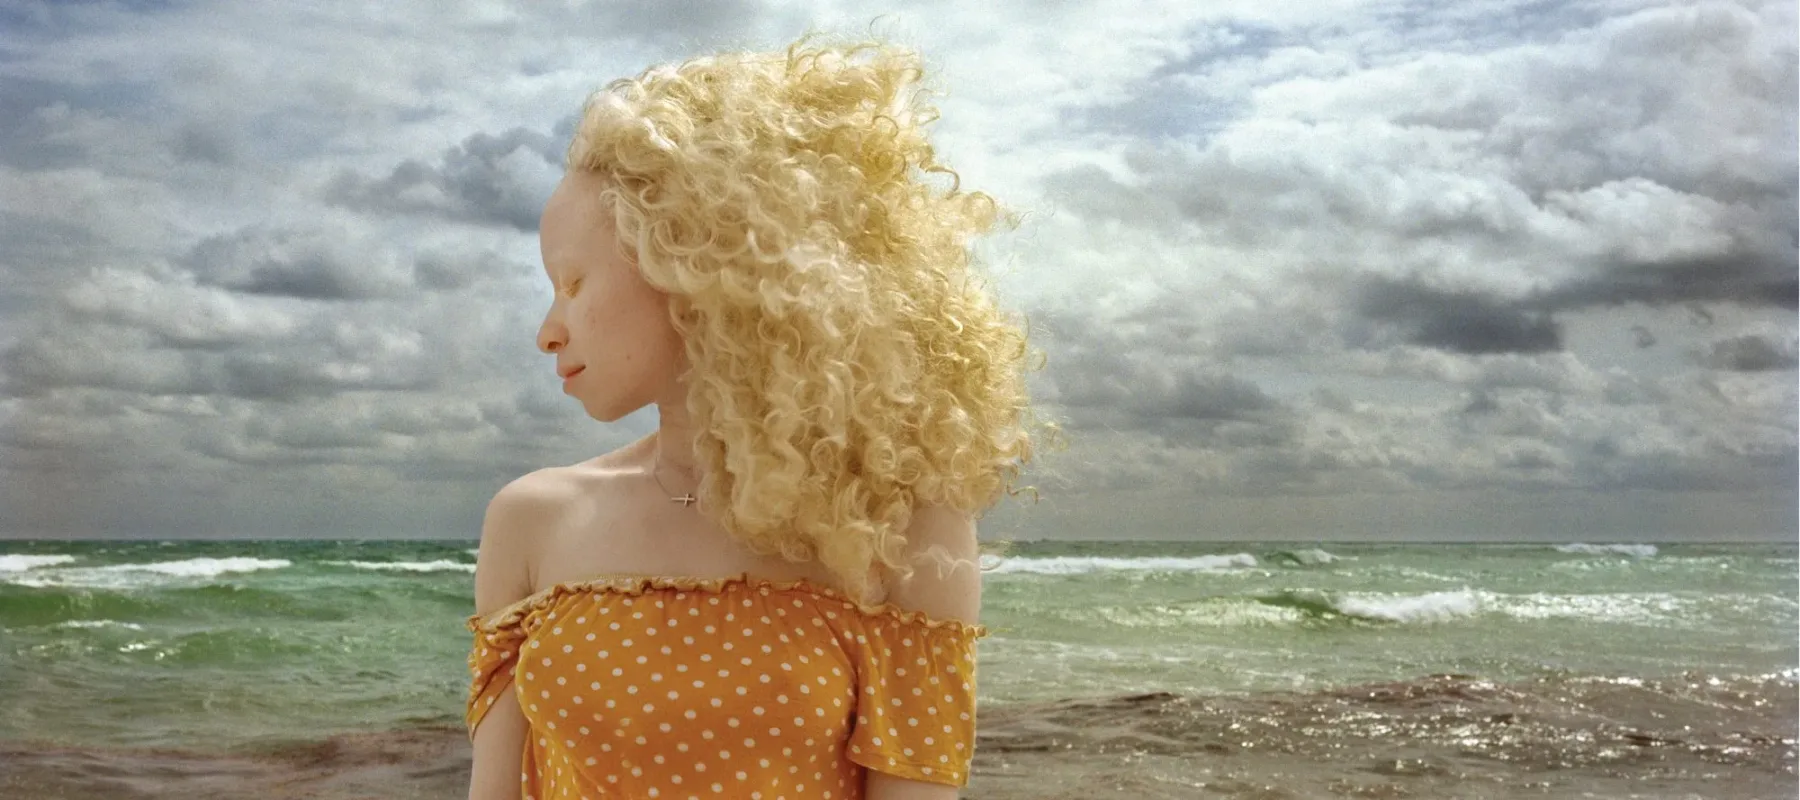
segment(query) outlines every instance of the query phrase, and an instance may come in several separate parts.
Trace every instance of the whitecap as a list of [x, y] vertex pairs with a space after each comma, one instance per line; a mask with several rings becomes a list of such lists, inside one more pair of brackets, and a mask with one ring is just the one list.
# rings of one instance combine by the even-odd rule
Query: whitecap
[[148, 572], [178, 577], [212, 577], [229, 573], [240, 573], [285, 568], [291, 566], [292, 562], [286, 559], [260, 559], [248, 557], [228, 557], [224, 558], [197, 558], [174, 561], [120, 564], [94, 568], [97, 572]]
[[23, 572], [43, 567], [70, 563], [77, 560], [76, 556], [63, 554], [43, 555], [8, 554], [10, 555], [0, 555], [0, 573], [9, 572]]
[[115, 627], [139, 631], [145, 629], [140, 624], [102, 619], [100, 620], [73, 620], [62, 622], [53, 627], [59, 628], [88, 629]]
[[436, 560], [428, 562], [409, 562], [327, 561], [323, 563], [339, 566], [347, 566], [359, 569], [377, 571], [423, 572], [439, 572], [452, 571], [474, 573], [476, 565], [468, 563], [445, 560]]
[[1480, 610], [1481, 602], [1474, 591], [1463, 590], [1411, 595], [1345, 595], [1332, 598], [1327, 602], [1331, 608], [1347, 616], [1400, 623], [1433, 622], [1472, 616]]
[[1318, 548], [1302, 549], [1303, 550], [1280, 551], [1270, 554], [1265, 558], [1271, 561], [1281, 562], [1299, 566], [1308, 566], [1328, 564], [1345, 560], [1346, 558]]
[[1247, 553], [1188, 557], [1143, 557], [1131, 558], [1063, 556], [1059, 557], [1002, 557], [991, 562], [991, 572], [998, 574], [1030, 574], [1063, 575], [1116, 571], [1167, 572], [1215, 571], [1258, 566], [1257, 558]]
[[9, 583], [34, 588], [60, 587], [65, 586], [110, 589], [131, 589], [164, 585], [169, 578], [183, 579], [210, 578], [228, 574], [253, 572], [290, 567], [292, 562], [285, 559], [260, 559], [244, 557], [198, 558], [174, 561], [118, 564], [92, 567], [49, 569], [7, 576], [4, 580]]
[[1658, 549], [1655, 545], [1638, 543], [1613, 543], [1603, 544], [1571, 543], [1556, 546], [1555, 550], [1564, 553], [1588, 555], [1623, 555], [1638, 558], [1650, 558], [1658, 555]]

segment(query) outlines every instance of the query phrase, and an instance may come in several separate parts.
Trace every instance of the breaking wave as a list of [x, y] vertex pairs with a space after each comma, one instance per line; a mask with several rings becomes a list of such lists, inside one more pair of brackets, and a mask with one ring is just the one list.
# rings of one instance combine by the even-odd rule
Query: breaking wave
[[1029, 574], [1064, 575], [1112, 571], [1169, 572], [1217, 571], [1258, 566], [1257, 558], [1247, 553], [1187, 557], [1151, 557], [1129, 558], [1107, 557], [1005, 557], [992, 562], [990, 573], [999, 574], [1025, 573]]
[[24, 572], [48, 566], [54, 566], [74, 562], [78, 557], [71, 555], [24, 555], [12, 554], [10, 555], [0, 555], [0, 573], [19, 572]]
[[1437, 622], [1473, 616], [1482, 609], [1481, 597], [1471, 589], [1420, 594], [1387, 594], [1331, 593], [1305, 589], [1285, 591], [1256, 598], [1260, 602], [1268, 605], [1293, 609], [1317, 616], [1338, 616], [1372, 621], [1402, 623]]
[[203, 557], [173, 561], [119, 564], [91, 567], [26, 570], [23, 574], [7, 575], [4, 582], [35, 588], [67, 586], [118, 589], [144, 585], [155, 585], [169, 578], [184, 579], [206, 579], [233, 573], [245, 573], [287, 568], [293, 565], [288, 559], [262, 559], [246, 557], [212, 558]]
[[428, 573], [433, 572], [474, 572], [476, 565], [471, 563], [442, 560], [436, 560], [427, 562], [400, 561], [390, 562], [349, 561], [326, 561], [321, 563], [337, 566], [347, 566], [358, 569], [379, 571]]
[[1269, 562], [1294, 566], [1312, 566], [1343, 561], [1346, 558], [1321, 549], [1314, 548], [1290, 551], [1278, 551], [1269, 554], [1265, 557]]
[[1622, 555], [1637, 558], [1650, 558], [1658, 555], [1658, 549], [1655, 545], [1645, 544], [1612, 543], [1604, 544], [1572, 543], [1556, 546], [1555, 550], [1564, 553], [1588, 555]]

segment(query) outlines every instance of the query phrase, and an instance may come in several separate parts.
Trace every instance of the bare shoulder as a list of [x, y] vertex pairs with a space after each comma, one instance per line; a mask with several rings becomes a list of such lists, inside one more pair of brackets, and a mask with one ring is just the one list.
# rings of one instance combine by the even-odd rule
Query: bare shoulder
[[885, 576], [888, 585], [887, 602], [912, 610], [920, 611], [935, 619], [952, 619], [972, 623], [978, 622], [981, 598], [980, 556], [976, 525], [972, 516], [954, 509], [926, 505], [915, 511], [906, 531], [905, 560], [914, 572], [907, 578], [891, 574]]
[[578, 490], [580, 465], [548, 467], [532, 471], [509, 482], [499, 490], [489, 504], [489, 515], [508, 519], [520, 516], [536, 517], [555, 511], [575, 496]]
[[579, 490], [578, 467], [549, 467], [528, 473], [505, 484], [488, 503], [483, 521], [477, 558], [475, 584], [475, 614], [486, 615], [530, 595], [533, 590], [536, 561], [545, 541]]

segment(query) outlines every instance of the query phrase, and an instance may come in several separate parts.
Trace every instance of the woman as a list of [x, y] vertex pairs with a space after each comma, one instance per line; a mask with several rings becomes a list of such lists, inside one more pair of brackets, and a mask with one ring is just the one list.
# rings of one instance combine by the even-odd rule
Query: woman
[[782, 52], [714, 55], [611, 83], [588, 101], [568, 153], [567, 174], [545, 206], [540, 227], [542, 258], [556, 294], [537, 337], [571, 394], [594, 419], [609, 423], [653, 402], [661, 417], [655, 434], [582, 464], [536, 471], [505, 486], [488, 506], [478, 556], [467, 720], [475, 754], [470, 797], [952, 798], [967, 780], [975, 733], [975, 641], [983, 636], [975, 517], [1011, 487], [1032, 449], [1024, 335], [970, 279], [967, 239], [991, 229], [1000, 213], [987, 195], [931, 188], [914, 172], [955, 174], [937, 165], [922, 128], [936, 113], [918, 99], [918, 56], [879, 43], [808, 48], [809, 35]]

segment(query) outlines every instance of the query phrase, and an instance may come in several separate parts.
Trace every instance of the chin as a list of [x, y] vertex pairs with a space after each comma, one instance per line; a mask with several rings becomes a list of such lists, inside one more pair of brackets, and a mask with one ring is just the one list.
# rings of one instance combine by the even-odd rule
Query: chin
[[589, 417], [603, 423], [611, 423], [616, 422], [628, 415], [635, 409], [627, 409], [617, 405], [599, 405], [585, 398], [581, 398], [582, 407]]
[[585, 407], [588, 416], [596, 421], [604, 423], [612, 423], [621, 419], [624, 415], [613, 412], [608, 409], [596, 409], [589, 407]]

